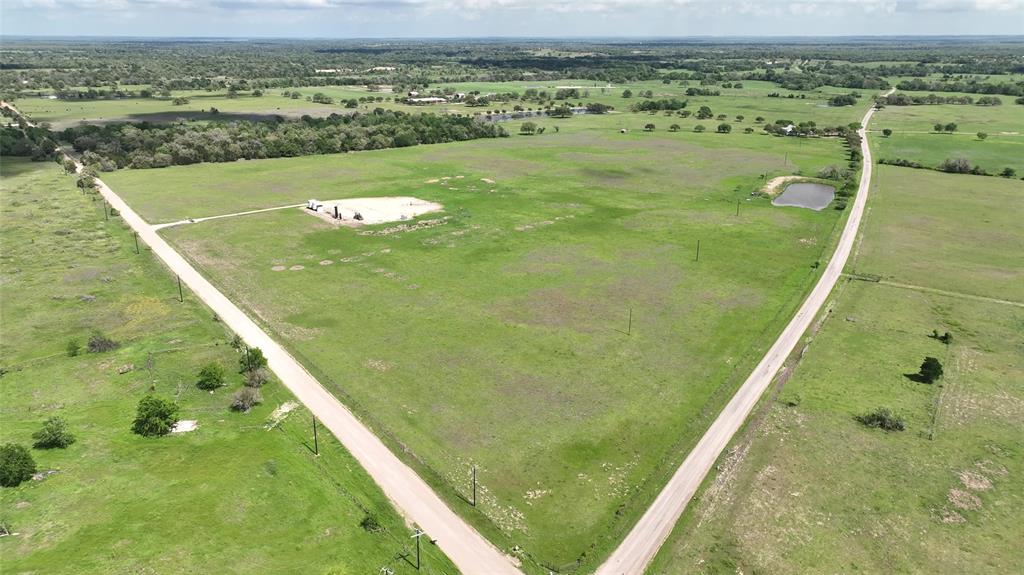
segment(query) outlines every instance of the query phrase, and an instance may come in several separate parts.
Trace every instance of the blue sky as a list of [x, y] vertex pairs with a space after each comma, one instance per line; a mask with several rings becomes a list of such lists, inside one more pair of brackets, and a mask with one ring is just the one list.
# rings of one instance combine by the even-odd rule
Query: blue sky
[[486, 0], [1, 0], [0, 33], [7, 35], [80, 35], [361, 38], [370, 37], [505, 37], [641, 36], [940, 35], [1024, 34], [1024, 0]]

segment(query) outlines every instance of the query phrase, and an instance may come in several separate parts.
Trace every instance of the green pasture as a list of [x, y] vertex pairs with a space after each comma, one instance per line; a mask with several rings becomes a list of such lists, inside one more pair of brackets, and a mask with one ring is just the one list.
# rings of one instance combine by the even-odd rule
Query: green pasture
[[[844, 164], [843, 148], [837, 140], [772, 137], [760, 132], [745, 134], [741, 128], [755, 125], [749, 117], [742, 123], [733, 122], [732, 134], [714, 134], [715, 123], [680, 118], [628, 113], [578, 116], [567, 119], [529, 119], [546, 130], [543, 134], [528, 136], [518, 134], [522, 121], [506, 122], [511, 138], [485, 139], [440, 146], [427, 146], [323, 156], [170, 167], [157, 170], [122, 170], [102, 175], [148, 222], [159, 223], [292, 204], [315, 198], [323, 200], [372, 195], [423, 194], [434, 188], [425, 182], [470, 168], [480, 176], [504, 182], [533, 172], [543, 186], [556, 187], [559, 171], [570, 173], [578, 159], [586, 182], [636, 185], [635, 192], [670, 191], [682, 186], [701, 191], [720, 191], [723, 179], [729, 188], [741, 185], [743, 194], [758, 188], [761, 175], [772, 176], [801, 172], [810, 176], [829, 164]], [[709, 126], [709, 132], [693, 133], [696, 124]], [[643, 178], [646, 172], [663, 174], [665, 178]], [[656, 124], [653, 133], [643, 130], [647, 123]], [[680, 124], [680, 132], [667, 131], [672, 124]], [[552, 175], [546, 179], [540, 176], [545, 169]]]
[[[880, 165], [859, 250], [849, 270], [882, 276], [882, 283], [844, 279], [836, 292], [834, 308], [785, 387], [765, 399], [747, 428], [735, 440], [648, 571], [652, 573], [720, 573], [925, 572], [1004, 573], [1018, 570], [1024, 559], [1019, 542], [1024, 535], [1016, 508], [1024, 493], [1020, 421], [1024, 414], [1023, 308], [978, 300], [972, 296], [1023, 301], [1024, 235], [1020, 226], [1022, 183], [978, 176], [958, 176]], [[906, 431], [892, 433], [863, 427], [853, 417], [887, 406], [905, 419]], [[925, 356], [940, 358], [945, 376], [932, 386], [910, 380]], [[949, 346], [929, 337], [933, 330], [953, 335]]]
[[[6, 158], [1, 161], [0, 206], [2, 210], [0, 308], [3, 316], [0, 441], [31, 445], [31, 436], [49, 416], [64, 416], [78, 440], [66, 450], [31, 450], [40, 472], [51, 473], [43, 479], [0, 490], [0, 520], [14, 534], [0, 538], [4, 573], [377, 573], [385, 565], [402, 574], [417, 571], [398, 555], [410, 549], [409, 529], [348, 452], [326, 434], [320, 434], [320, 457], [313, 457], [310, 413], [298, 407], [271, 430], [266, 427], [273, 410], [294, 399], [276, 380], [263, 387], [263, 404], [245, 415], [228, 411], [231, 396], [242, 384], [235, 370], [240, 355], [228, 343], [230, 334], [187, 291], [181, 304], [173, 279], [145, 248], [136, 256], [132, 236], [115, 216], [106, 224], [100, 203], [79, 192], [57, 165]], [[149, 392], [178, 402], [181, 418], [198, 420], [196, 432], [144, 439], [129, 432], [137, 401]], [[194, 384], [200, 366], [216, 361], [228, 371], [228, 386], [211, 393], [199, 391]], [[122, 344], [116, 351], [68, 356], [69, 340], [83, 345], [96, 329]], [[451, 574], [455, 569], [434, 546], [426, 546], [426, 572]], [[374, 534], [359, 525], [370, 514], [382, 528]]]
[[[336, 228], [298, 208], [177, 226], [161, 232], [236, 302], [246, 308], [415, 467], [461, 513], [506, 550], [517, 546], [528, 569], [588, 570], [619, 541], [774, 338], [818, 275], [814, 264], [827, 256], [842, 212], [772, 207], [767, 199], [750, 196], [768, 176], [799, 171], [811, 174], [829, 163], [843, 163], [844, 152], [838, 140], [771, 139], [765, 135], [643, 132], [646, 115], [623, 115], [543, 121], [545, 134], [355, 154], [189, 166], [156, 171], [119, 171], [107, 181], [149, 220], [164, 221], [317, 199], [410, 195], [444, 204], [445, 212], [418, 221], [446, 218], [432, 228], [387, 233], [388, 224], [361, 229]], [[475, 509], [466, 504], [472, 465], [479, 467], [480, 501]]]

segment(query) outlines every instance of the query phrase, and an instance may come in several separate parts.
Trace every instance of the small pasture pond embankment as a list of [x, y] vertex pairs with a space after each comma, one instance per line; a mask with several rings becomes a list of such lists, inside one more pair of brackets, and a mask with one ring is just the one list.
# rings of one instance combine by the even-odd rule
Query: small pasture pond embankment
[[809, 182], [800, 182], [787, 185], [783, 192], [772, 200], [772, 204], [776, 206], [800, 207], [819, 211], [828, 206], [835, 197], [835, 187], [828, 185]]

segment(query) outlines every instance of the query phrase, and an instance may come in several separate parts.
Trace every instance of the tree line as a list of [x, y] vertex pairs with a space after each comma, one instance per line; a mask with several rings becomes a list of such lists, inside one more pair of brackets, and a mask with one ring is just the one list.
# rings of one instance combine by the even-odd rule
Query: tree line
[[462, 116], [406, 113], [377, 108], [372, 112], [314, 118], [306, 116], [298, 120], [263, 122], [240, 121], [204, 124], [179, 122], [171, 125], [140, 123], [72, 127], [60, 132], [60, 139], [73, 145], [87, 165], [101, 171], [110, 171], [120, 168], [155, 168], [204, 162], [228, 162], [240, 159], [256, 159], [324, 154], [500, 137], [509, 135], [501, 126]]

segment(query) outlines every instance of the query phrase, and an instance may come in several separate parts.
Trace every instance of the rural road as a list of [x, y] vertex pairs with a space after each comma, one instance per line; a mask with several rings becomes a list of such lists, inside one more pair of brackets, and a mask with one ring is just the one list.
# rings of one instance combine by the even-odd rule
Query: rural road
[[733, 436], [739, 429], [785, 360], [797, 345], [833, 289], [850, 255], [864, 212], [872, 175], [872, 160], [867, 138], [866, 128], [874, 111], [873, 105], [866, 113], [861, 122], [863, 169], [858, 191], [836, 249], [824, 272], [791, 321], [681, 465], [651, 505], [619, 546], [597, 570], [595, 575], [641, 575], [671, 532], [692, 497]]
[[[229, 327], [251, 347], [259, 347], [267, 358], [269, 367], [292, 393], [332, 432], [368, 473], [406, 519], [414, 523], [432, 538], [463, 574], [514, 575], [520, 573], [512, 561], [451, 510], [415, 472], [395, 456], [382, 441], [330, 393], [289, 354], [239, 308], [210, 283], [187, 261], [157, 234], [156, 229], [144, 220], [101, 180], [96, 180], [99, 192], [165, 265]], [[0, 103], [4, 107], [15, 109], [6, 103]]]

